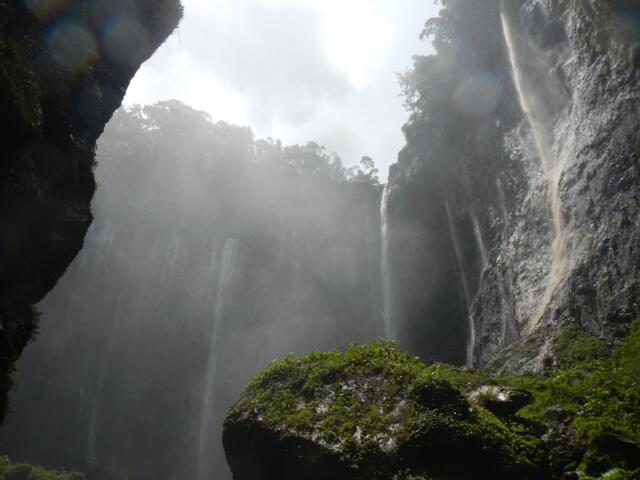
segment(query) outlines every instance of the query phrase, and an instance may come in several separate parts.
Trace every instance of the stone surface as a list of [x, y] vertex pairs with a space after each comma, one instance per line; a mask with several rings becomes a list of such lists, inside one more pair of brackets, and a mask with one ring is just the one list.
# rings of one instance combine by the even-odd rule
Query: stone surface
[[525, 390], [495, 386], [491, 385], [485, 385], [475, 390], [470, 394], [469, 399], [475, 402], [493, 413], [498, 417], [505, 418], [515, 415], [519, 410], [533, 402], [533, 397], [531, 393]]
[[[458, 50], [446, 50], [418, 62], [418, 69], [454, 61], [450, 82], [452, 91], [483, 71], [498, 79], [500, 93], [491, 112], [473, 116], [452, 107], [449, 99], [423, 92], [426, 115], [415, 115], [405, 127], [407, 145], [390, 171], [389, 216], [391, 261], [396, 309], [403, 345], [426, 358], [485, 366], [501, 371], [542, 371], [555, 360], [548, 354], [558, 330], [569, 321], [577, 321], [593, 335], [616, 343], [627, 334], [629, 324], [640, 312], [640, 235], [637, 226], [640, 215], [640, 145], [639, 72], [634, 62], [640, 30], [623, 22], [640, 8], [634, 2], [509, 0], [502, 2], [458, 2], [450, 15], [469, 27], [459, 34], [461, 45]], [[529, 120], [522, 112], [500, 16], [501, 5], [507, 11], [520, 46], [524, 45], [519, 60], [531, 68], [532, 56], [549, 65], [545, 78], [538, 79], [543, 88], [551, 77], [567, 91], [565, 105], [546, 105], [554, 164], [559, 164], [557, 201], [564, 248], [553, 277], [555, 229], [550, 199], [554, 188], [543, 172]], [[468, 19], [477, 18], [477, 27]]]
[[85, 233], [92, 220], [90, 204], [95, 188], [93, 172], [95, 142], [114, 111], [119, 106], [131, 79], [140, 65], [173, 30], [181, 17], [182, 9], [178, 0], [148, 1], [143, 0], [43, 2], [2, 1], [0, 5], [0, 112], [3, 127], [0, 136], [0, 419], [6, 412], [6, 400], [13, 364], [37, 329], [37, 315], [33, 307], [54, 285], [82, 246]]
[[429, 367], [396, 349], [391, 342], [367, 346], [353, 346], [342, 352], [314, 353], [304, 357], [290, 357], [272, 364], [253, 381], [239, 399], [225, 420], [223, 438], [226, 455], [235, 480], [291, 480], [303, 478], [344, 480], [403, 479], [476, 480], [501, 478], [544, 479], [540, 443], [530, 439], [531, 431], [524, 425], [514, 432], [485, 409], [469, 403], [461, 391], [442, 378], [438, 366]]

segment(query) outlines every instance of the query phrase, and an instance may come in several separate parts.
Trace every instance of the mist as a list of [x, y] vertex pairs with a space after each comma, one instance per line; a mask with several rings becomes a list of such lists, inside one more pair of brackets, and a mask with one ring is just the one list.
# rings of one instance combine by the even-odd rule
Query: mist
[[12, 415], [0, 435], [0, 449], [19, 459], [27, 450], [31, 460], [46, 466], [64, 465], [90, 474], [92, 478], [230, 478], [221, 445], [222, 419], [235, 398], [254, 375], [272, 360], [286, 355], [373, 341], [385, 332], [380, 314], [380, 189], [372, 163], [348, 171], [336, 155], [329, 155], [317, 144], [285, 146], [273, 139], [255, 139], [250, 128], [212, 121], [207, 114], [175, 101], [117, 111], [98, 144], [96, 176], [98, 188], [92, 205], [95, 217], [81, 252], [53, 292], [37, 306], [41, 313], [40, 340], [27, 350], [19, 366], [19, 385], [12, 399]]
[[33, 0], [0, 3], [0, 103], [2, 164], [0, 168], [0, 480], [495, 480], [637, 479], [640, 472], [640, 303], [640, 107], [640, 8], [635, 0], [561, 2], [550, 0], [400, 0], [183, 0]]

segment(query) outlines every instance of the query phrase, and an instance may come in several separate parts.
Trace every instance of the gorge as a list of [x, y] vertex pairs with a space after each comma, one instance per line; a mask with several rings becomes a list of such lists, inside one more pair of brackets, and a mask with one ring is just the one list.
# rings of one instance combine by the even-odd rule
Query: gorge
[[[316, 142], [288, 146], [275, 139], [256, 139], [250, 128], [228, 124], [175, 100], [117, 110], [98, 141], [94, 187], [91, 146], [123, 96], [110, 102], [84, 139], [64, 148], [82, 150], [82, 200], [37, 203], [50, 191], [37, 180], [14, 198], [12, 178], [29, 178], [31, 170], [4, 168], [3, 232], [25, 230], [37, 243], [14, 242], [3, 249], [2, 360], [6, 374], [33, 332], [37, 318], [30, 307], [37, 301], [39, 337], [19, 359], [10, 413], [0, 431], [0, 452], [48, 468], [78, 470], [91, 480], [160, 479], [466, 479], [635, 479], [640, 471], [637, 396], [638, 327], [632, 322], [640, 316], [640, 8], [633, 0], [447, 0], [438, 16], [427, 21], [422, 35], [433, 42], [435, 54], [414, 57], [414, 66], [401, 76], [402, 95], [411, 117], [403, 127], [406, 143], [382, 186], [368, 157], [351, 170]], [[3, 143], [18, 167], [27, 157], [44, 184], [55, 177], [36, 166], [53, 154], [49, 150], [36, 158], [12, 155], [29, 142], [12, 132]], [[59, 254], [48, 253], [58, 238], [71, 238]], [[23, 96], [4, 88], [3, 106]], [[5, 347], [16, 328], [25, 330], [14, 347]], [[52, 224], [53, 217], [75, 232], [72, 238]], [[165, 25], [152, 43], [156, 45], [171, 30]], [[15, 16], [18, 9], [0, 2], [1, 8]], [[451, 452], [464, 452], [466, 466]], [[30, 206], [17, 209], [17, 197]]]

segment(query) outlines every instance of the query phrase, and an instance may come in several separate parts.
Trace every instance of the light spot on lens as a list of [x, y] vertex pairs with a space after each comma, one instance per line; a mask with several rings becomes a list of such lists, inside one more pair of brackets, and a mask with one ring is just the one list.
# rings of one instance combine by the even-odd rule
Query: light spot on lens
[[105, 28], [103, 32], [104, 47], [109, 56], [120, 63], [131, 66], [136, 66], [144, 61], [148, 55], [149, 49], [149, 43], [144, 29], [135, 21], [129, 18], [122, 17], [111, 21]]
[[48, 44], [49, 52], [53, 60], [60, 65], [71, 70], [78, 71], [85, 69], [97, 58], [98, 52], [98, 48], [95, 40], [92, 35], [79, 25], [71, 22], [66, 22], [58, 25], [51, 31]]
[[484, 117], [494, 111], [499, 102], [500, 94], [500, 86], [498, 80], [493, 76], [487, 73], [480, 73], [468, 77], [461, 81], [454, 93], [452, 99], [454, 108], [464, 115], [469, 117], [476, 118]]
[[27, 7], [36, 17], [42, 21], [47, 21], [51, 19], [61, 12], [67, 4], [69, 0], [24, 0], [24, 2]]

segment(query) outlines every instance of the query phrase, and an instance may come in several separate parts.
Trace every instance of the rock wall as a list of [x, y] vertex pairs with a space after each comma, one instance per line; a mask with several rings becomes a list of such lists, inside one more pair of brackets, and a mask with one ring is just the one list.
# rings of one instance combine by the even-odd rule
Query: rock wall
[[55, 284], [82, 246], [85, 234], [92, 220], [90, 204], [95, 188], [93, 172], [95, 142], [114, 111], [120, 104], [130, 80], [140, 66], [172, 31], [181, 17], [182, 8], [178, 0], [155, 2], [141, 0], [97, 1], [72, 0], [66, 2], [4, 1], [0, 2], [0, 109], [3, 127], [0, 133], [1, 164], [0, 173], [0, 418], [4, 417], [13, 364], [37, 329], [37, 314], [32, 305], [43, 297]]
[[426, 357], [484, 366], [500, 357], [492, 366], [498, 369], [538, 369], [553, 361], [547, 347], [560, 326], [573, 319], [593, 334], [613, 342], [625, 335], [629, 322], [638, 315], [640, 236], [636, 223], [639, 217], [638, 126], [638, 7], [633, 2], [514, 0], [499, 2], [472, 2], [461, 0], [447, 3], [440, 18], [427, 24], [426, 33], [434, 36], [437, 55], [417, 58], [413, 73], [405, 81], [412, 118], [404, 128], [408, 143], [391, 171], [389, 205], [394, 233], [391, 239], [396, 305], [404, 305], [395, 314], [404, 325], [405, 345]]

